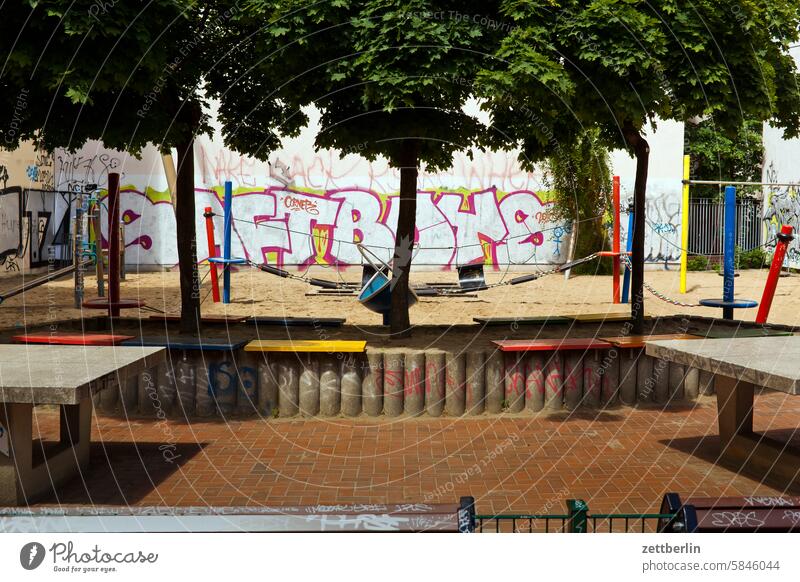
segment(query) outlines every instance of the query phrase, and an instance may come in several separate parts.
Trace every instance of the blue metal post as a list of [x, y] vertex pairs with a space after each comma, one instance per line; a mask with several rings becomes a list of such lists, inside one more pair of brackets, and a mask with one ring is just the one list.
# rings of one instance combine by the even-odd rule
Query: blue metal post
[[[724, 267], [723, 300], [726, 302], [732, 302], [734, 298], [735, 258], [736, 234], [735, 222], [736, 212], [736, 188], [733, 186], [726, 186], [725, 190], [724, 209], [724, 250], [723, 269]], [[723, 318], [727, 320], [733, 320], [733, 307], [723, 307]]]
[[[633, 237], [632, 235], [634, 227], [634, 213], [631, 205], [628, 209], [628, 222], [626, 234], [626, 252], [632, 252]], [[631, 272], [626, 263], [623, 278], [623, 285], [622, 290], [621, 303], [626, 304], [628, 303], [629, 292], [630, 286]]]
[[230, 263], [228, 262], [231, 258], [232, 215], [232, 181], [226, 181], [224, 185], [224, 227], [223, 250], [223, 258], [225, 261], [223, 265], [223, 303], [226, 304], [230, 303]]

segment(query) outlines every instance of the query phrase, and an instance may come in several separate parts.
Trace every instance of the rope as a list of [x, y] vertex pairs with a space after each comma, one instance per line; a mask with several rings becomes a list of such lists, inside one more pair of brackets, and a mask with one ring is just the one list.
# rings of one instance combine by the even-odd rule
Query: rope
[[[694, 307], [701, 307], [701, 305], [697, 303], [686, 303], [671, 298], [658, 291], [644, 281], [643, 286], [653, 295], [658, 299], [676, 306], [693, 308]], [[627, 268], [632, 271], [632, 264], [629, 257], [625, 254], [622, 254], [621, 256]]]

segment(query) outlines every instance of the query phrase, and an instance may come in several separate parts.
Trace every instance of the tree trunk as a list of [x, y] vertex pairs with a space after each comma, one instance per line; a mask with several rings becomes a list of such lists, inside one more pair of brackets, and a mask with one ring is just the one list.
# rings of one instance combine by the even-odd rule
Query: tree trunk
[[398, 220], [392, 268], [390, 328], [392, 338], [403, 338], [411, 335], [408, 299], [409, 279], [415, 235], [417, 196], [417, 169], [419, 145], [415, 139], [406, 139], [403, 143], [398, 162], [401, 174]]
[[197, 266], [196, 249], [193, 138], [184, 143], [177, 144], [177, 168], [175, 213], [180, 280], [181, 307], [180, 332], [200, 337], [200, 289]]
[[649, 145], [636, 128], [628, 122], [624, 125], [623, 130], [626, 139], [634, 151], [637, 163], [634, 190], [634, 229], [632, 243], [631, 315], [633, 322], [632, 334], [637, 335], [642, 335], [644, 327], [644, 258], [646, 218], [645, 214], [646, 200], [646, 185], [648, 173], [649, 157]]

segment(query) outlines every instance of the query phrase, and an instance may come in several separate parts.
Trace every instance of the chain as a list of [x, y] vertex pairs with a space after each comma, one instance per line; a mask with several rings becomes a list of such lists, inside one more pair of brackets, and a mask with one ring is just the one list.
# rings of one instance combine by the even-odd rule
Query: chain
[[[645, 282], [643, 282], [644, 287], [653, 295], [658, 299], [676, 306], [693, 308], [694, 307], [701, 307], [701, 305], [697, 303], [686, 303], [671, 298], [661, 293]], [[632, 271], [632, 265], [629, 256], [625, 254], [620, 254], [627, 268]]]

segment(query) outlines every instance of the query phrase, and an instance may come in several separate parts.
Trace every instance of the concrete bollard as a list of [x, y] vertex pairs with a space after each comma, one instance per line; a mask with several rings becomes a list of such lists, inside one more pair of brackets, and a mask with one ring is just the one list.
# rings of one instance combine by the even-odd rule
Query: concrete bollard
[[613, 406], [617, 403], [620, 380], [620, 358], [623, 357], [623, 352], [615, 347], [605, 352], [604, 356], [601, 361], [601, 404], [605, 407]]
[[696, 400], [699, 394], [699, 376], [700, 372], [699, 369], [690, 367], [686, 372], [684, 382], [684, 397], [688, 400]]
[[544, 355], [534, 352], [525, 353], [524, 360], [524, 366], [526, 375], [525, 380], [525, 408], [533, 412], [537, 412], [543, 409], [545, 397]]
[[420, 416], [425, 409], [425, 401], [424, 397], [425, 387], [425, 353], [413, 351], [405, 354], [404, 363], [404, 410], [406, 414], [413, 416]]
[[119, 411], [121, 416], [126, 417], [131, 415], [135, 415], [138, 411], [138, 393], [139, 375], [131, 375], [126, 379], [121, 391]]
[[237, 395], [239, 391], [239, 377], [237, 368], [231, 352], [225, 351], [211, 359], [208, 367], [209, 385], [211, 393], [216, 403], [217, 411], [221, 416], [229, 416], [235, 411]]
[[515, 413], [520, 412], [524, 409], [525, 403], [525, 384], [526, 383], [524, 354], [518, 354], [510, 353], [506, 355], [505, 378], [505, 392], [504, 397], [508, 411]]
[[618, 397], [621, 404], [628, 406], [632, 406], [636, 404], [637, 384], [637, 364], [641, 351], [638, 349], [624, 349], [620, 350], [619, 367]]
[[402, 353], [392, 352], [386, 352], [384, 355], [384, 377], [383, 381], [384, 395], [384, 411], [387, 416], [394, 417], [399, 416], [403, 411], [403, 390], [404, 368], [404, 357]]
[[665, 404], [669, 399], [669, 362], [665, 360], [653, 358], [653, 371], [654, 389], [653, 398], [656, 403]]
[[238, 387], [236, 405], [236, 410], [237, 414], [246, 415], [251, 415], [257, 411], [258, 397], [258, 378], [256, 354], [252, 352], [245, 352], [243, 351], [238, 353], [236, 361], [236, 367], [238, 375]]
[[158, 399], [158, 366], [146, 370], [140, 375], [138, 387], [138, 411], [140, 415], [151, 417], [155, 415], [157, 405], [155, 403]]
[[195, 415], [195, 400], [196, 396], [195, 377], [195, 366], [189, 361], [185, 351], [175, 366], [175, 376], [177, 395], [177, 400], [176, 402], [179, 414], [188, 419]]
[[106, 379], [106, 387], [99, 394], [99, 406], [102, 411], [107, 414], [114, 414], [117, 409], [119, 401], [120, 391], [118, 376], [115, 374]]
[[484, 412], [485, 394], [484, 352], [480, 351], [472, 351], [466, 353], [466, 412], [471, 415], [478, 415]]
[[361, 412], [362, 404], [362, 385], [359, 370], [359, 361], [351, 354], [347, 354], [342, 364], [341, 389], [341, 411], [343, 415], [350, 417], [358, 416]]
[[215, 401], [212, 395], [211, 387], [209, 377], [209, 368], [214, 358], [210, 353], [199, 353], [200, 357], [195, 366], [195, 414], [200, 417], [208, 417], [213, 415], [216, 410]]
[[319, 368], [319, 386], [320, 402], [319, 411], [322, 416], [335, 416], [339, 414], [341, 402], [340, 370], [339, 361], [329, 356], [322, 359]]
[[280, 417], [291, 417], [296, 415], [299, 410], [299, 367], [296, 358], [292, 355], [281, 359], [278, 364], [278, 404]]
[[505, 395], [505, 375], [504, 354], [499, 350], [492, 350], [486, 359], [485, 374], [486, 404], [486, 412], [493, 414], [497, 414], [503, 411]]
[[447, 353], [445, 357], [445, 409], [448, 416], [460, 416], [464, 414], [466, 406], [466, 357], [464, 353]]
[[364, 412], [369, 416], [375, 417], [380, 415], [383, 408], [383, 382], [384, 376], [383, 353], [369, 351], [367, 354], [367, 365], [362, 383], [362, 395]]
[[276, 363], [271, 361], [265, 353], [259, 361], [258, 366], [259, 383], [258, 381], [258, 413], [270, 418], [278, 412], [278, 367]]
[[583, 392], [582, 405], [587, 408], [598, 409], [601, 403], [602, 381], [602, 369], [603, 363], [601, 357], [602, 352], [599, 350], [590, 350], [585, 355], [583, 359]]
[[684, 399], [684, 382], [686, 374], [685, 367], [682, 365], [677, 363], [671, 362], [669, 368], [669, 402], [676, 402]]
[[637, 398], [639, 402], [652, 402], [654, 398], [654, 391], [655, 381], [653, 377], [654, 372], [653, 367], [654, 362], [653, 358], [642, 353], [638, 358], [636, 376], [637, 387], [636, 385]]
[[[170, 352], [170, 357], [164, 362], [158, 366], [157, 375], [157, 383], [158, 403], [154, 405], [163, 411], [161, 414], [172, 416], [175, 403], [177, 396], [177, 390], [172, 358]], [[155, 414], [160, 414], [157, 409]]]
[[307, 353], [306, 359], [299, 377], [299, 411], [302, 416], [311, 417], [316, 416], [320, 411], [320, 382], [319, 361]]
[[714, 374], [710, 372], [703, 370], [699, 370], [699, 394], [706, 396], [711, 396], [715, 394], [714, 383]]
[[545, 407], [549, 410], [561, 410], [563, 402], [563, 368], [561, 359], [561, 355], [557, 352], [550, 352], [545, 355], [546, 361], [544, 373], [545, 391]]
[[583, 397], [583, 352], [576, 350], [571, 350], [566, 352], [563, 359], [564, 393], [564, 401], [565, 407], [569, 410], [576, 410], [580, 404]]
[[446, 390], [445, 386], [446, 382], [446, 361], [445, 352], [431, 351], [426, 352], [425, 359], [425, 395], [426, 411], [429, 416], [433, 417], [437, 417], [441, 416], [444, 409], [446, 398]]

